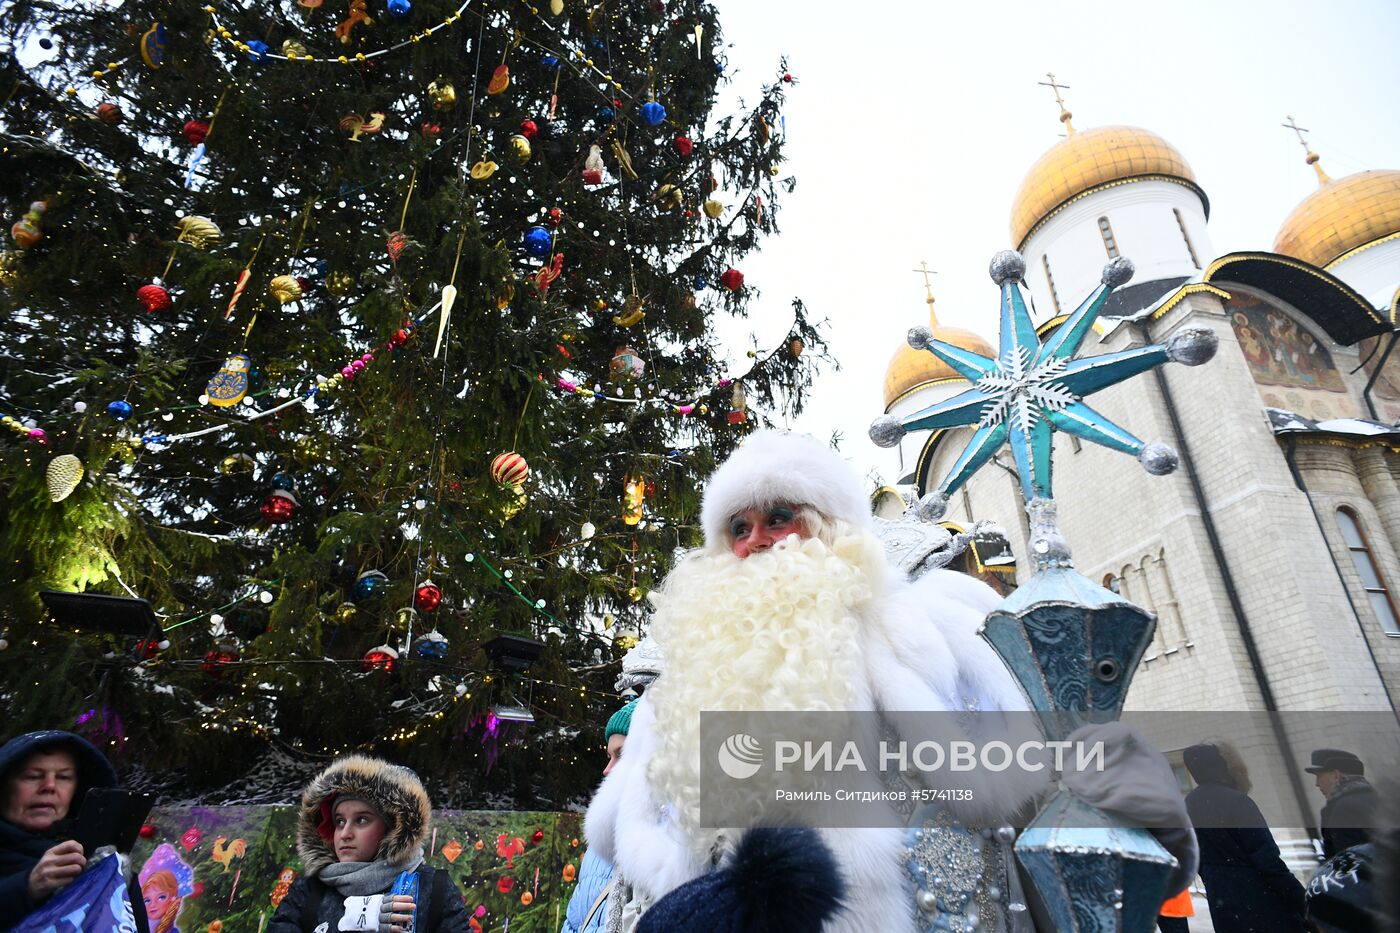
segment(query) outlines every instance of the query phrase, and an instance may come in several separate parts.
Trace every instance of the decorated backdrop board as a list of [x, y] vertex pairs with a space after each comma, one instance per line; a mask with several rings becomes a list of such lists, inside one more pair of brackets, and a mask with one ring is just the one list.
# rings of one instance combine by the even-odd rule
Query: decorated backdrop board
[[[260, 933], [302, 869], [295, 851], [296, 809], [289, 806], [156, 808], [133, 854], [143, 899], [153, 933]], [[494, 811], [436, 811], [430, 832], [427, 865], [447, 870], [472, 917], [473, 930], [551, 931], [559, 928], [575, 884], [582, 851], [580, 814], [574, 813]]]

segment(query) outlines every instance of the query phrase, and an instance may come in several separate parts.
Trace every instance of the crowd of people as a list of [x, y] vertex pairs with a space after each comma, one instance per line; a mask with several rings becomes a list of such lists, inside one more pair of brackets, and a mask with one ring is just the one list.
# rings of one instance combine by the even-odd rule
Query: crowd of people
[[[634, 697], [605, 724], [603, 778], [585, 815], [586, 850], [563, 926], [565, 933], [816, 930], [897, 933], [944, 929], [1031, 933], [1056, 928], [1011, 851], [1015, 828], [1050, 791], [1044, 775], [1012, 774], [983, 784], [975, 801], [942, 801], [913, 812], [896, 828], [709, 827], [700, 820], [700, 710], [1018, 712], [1028, 708], [1017, 683], [977, 629], [998, 598], [982, 583], [953, 571], [934, 570], [912, 581], [893, 571], [876, 536], [861, 482], [835, 453], [811, 438], [759, 431], [709, 479], [701, 513], [705, 546], [682, 557], [657, 594], [651, 636], [625, 660], [618, 688]], [[1089, 803], [1151, 830], [1171, 858], [1166, 893], [1179, 903], [1199, 873], [1217, 933], [1381, 930], [1382, 912], [1371, 892], [1375, 851], [1367, 835], [1379, 805], [1359, 757], [1341, 749], [1319, 749], [1308, 768], [1327, 801], [1322, 811], [1322, 866], [1305, 887], [1285, 865], [1236, 754], [1225, 742], [1187, 748], [1184, 761], [1197, 786], [1184, 799], [1165, 759], [1132, 731], [1112, 723], [1095, 734], [1109, 746], [1107, 771], [1093, 780], [1064, 774], [1069, 789]], [[470, 919], [450, 877], [423, 864], [432, 804], [413, 771], [367, 755], [336, 759], [307, 785], [300, 800], [296, 844], [304, 870], [267, 924], [268, 933], [370, 930], [386, 933], [467, 933]], [[96, 748], [75, 734], [54, 731], [18, 736], [0, 747], [0, 930], [18, 929], [77, 881], [95, 858], [66, 829], [88, 792], [117, 785], [117, 773]], [[162, 933], [163, 903], [179, 890], [157, 873], [128, 882], [135, 930]], [[1189, 929], [1184, 916], [1163, 916], [1162, 931]], [[951, 873], [926, 860], [939, 858], [974, 869]]]

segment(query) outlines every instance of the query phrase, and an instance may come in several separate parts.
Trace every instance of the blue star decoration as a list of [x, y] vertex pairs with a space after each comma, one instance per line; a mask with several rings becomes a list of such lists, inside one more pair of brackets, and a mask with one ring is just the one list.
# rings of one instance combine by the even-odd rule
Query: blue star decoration
[[974, 386], [949, 399], [901, 418], [885, 415], [871, 424], [870, 437], [878, 446], [893, 447], [910, 430], [933, 430], [975, 425], [976, 430], [939, 488], [922, 499], [919, 510], [925, 519], [936, 520], [945, 513], [949, 495], [958, 489], [1006, 443], [1011, 447], [1025, 500], [1052, 499], [1052, 437], [1057, 430], [1137, 457], [1149, 474], [1162, 475], [1172, 472], [1179, 462], [1175, 450], [1162, 443], [1145, 443], [1083, 402], [1085, 397], [1169, 361], [1198, 366], [1212, 358], [1219, 342], [1212, 331], [1199, 327], [1182, 328], [1165, 343], [1096, 356], [1074, 358], [1114, 289], [1133, 277], [1133, 264], [1122, 256], [1104, 266], [1101, 283], [1043, 343], [1033, 326], [1023, 288], [1025, 263], [1020, 254], [1009, 250], [996, 253], [990, 264], [990, 276], [1001, 289], [999, 354], [995, 359], [934, 339], [928, 327], [911, 328], [907, 342], [916, 349], [927, 349]]

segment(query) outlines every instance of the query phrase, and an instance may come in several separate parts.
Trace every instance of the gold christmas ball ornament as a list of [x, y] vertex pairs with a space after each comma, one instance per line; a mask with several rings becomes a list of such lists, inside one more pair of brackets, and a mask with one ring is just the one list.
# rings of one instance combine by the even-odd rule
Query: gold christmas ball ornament
[[196, 249], [203, 250], [218, 246], [222, 237], [222, 233], [220, 229], [213, 221], [206, 217], [191, 215], [180, 219], [177, 225], [177, 241], [187, 243]]
[[427, 86], [427, 93], [434, 109], [441, 111], [451, 110], [455, 107], [457, 100], [454, 84], [442, 76], [439, 77]]
[[303, 58], [308, 57], [308, 50], [306, 46], [300, 42], [294, 39], [288, 39], [283, 41], [281, 48], [284, 54], [289, 58]]
[[339, 624], [346, 625], [353, 623], [357, 617], [359, 610], [356, 604], [352, 602], [347, 601], [341, 603], [336, 609], [333, 615], [334, 620]]
[[283, 305], [296, 301], [302, 297], [303, 291], [301, 285], [295, 276], [284, 274], [275, 277], [269, 284], [269, 292]]
[[351, 273], [343, 271], [333, 271], [326, 277], [326, 288], [329, 293], [337, 297], [343, 297], [347, 295], [353, 290], [355, 283], [355, 278]]
[[510, 141], [512, 154], [515, 159], [522, 163], [528, 162], [532, 155], [531, 145], [528, 138], [521, 134], [517, 134], [512, 136]]
[[254, 472], [256, 462], [250, 455], [243, 453], [235, 453], [227, 456], [220, 461], [218, 468], [218, 472], [223, 475], [234, 475]]
[[669, 211], [679, 209], [682, 204], [682, 192], [676, 185], [667, 183], [660, 186], [653, 195], [652, 199], [660, 209]]
[[558, 16], [562, 14], [564, 10], [564, 5], [563, 0], [550, 0], [550, 10], [553, 15]]
[[707, 217], [712, 219], [716, 219], [720, 217], [724, 209], [723, 204], [717, 200], [713, 199], [707, 199], [703, 204], [703, 210]]
[[638, 645], [638, 640], [634, 635], [618, 635], [613, 640], [613, 646], [616, 651], [625, 653]]
[[62, 502], [76, 490], [83, 477], [85, 470], [79, 458], [72, 454], [65, 454], [55, 457], [49, 464], [46, 471], [46, 479], [51, 499], [55, 503]]
[[645, 593], [639, 586], [631, 586], [628, 591], [628, 596], [632, 603], [640, 602], [645, 597]]

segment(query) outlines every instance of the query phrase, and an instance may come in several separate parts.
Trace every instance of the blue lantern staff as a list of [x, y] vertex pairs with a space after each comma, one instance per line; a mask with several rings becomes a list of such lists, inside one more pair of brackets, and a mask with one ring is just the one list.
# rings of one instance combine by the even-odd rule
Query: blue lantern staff
[[[1165, 444], [1145, 443], [1086, 404], [1085, 397], [1169, 361], [1198, 366], [1213, 357], [1219, 341], [1208, 328], [1182, 328], [1165, 343], [1089, 357], [1074, 358], [1114, 289], [1130, 280], [1134, 266], [1122, 257], [1105, 265], [1100, 286], [1043, 342], [1033, 326], [1023, 290], [1024, 260], [1013, 250], [993, 256], [989, 273], [1001, 290], [999, 352], [995, 360], [934, 338], [926, 326], [909, 330], [909, 345], [932, 353], [974, 385], [961, 393], [903, 418], [881, 416], [869, 429], [874, 443], [894, 447], [907, 432], [976, 425], [972, 437], [938, 488], [920, 499], [920, 515], [931, 522], [943, 516], [950, 496], [1005, 444], [1011, 445], [1030, 522], [1031, 578], [989, 614], [981, 630], [1019, 682], [1036, 710], [1060, 715], [1044, 718], [1050, 738], [1062, 740], [1079, 725], [1118, 717], [1137, 666], [1156, 628], [1153, 615], [1073, 571], [1069, 546], [1058, 530], [1052, 487], [1052, 440], [1056, 430], [1135, 456], [1149, 473], [1162, 475], [1177, 468], [1177, 453]], [[1149, 833], [1093, 807], [1063, 788], [1047, 802], [1013, 847], [1036, 886], [1057, 930], [1143, 933], [1152, 930], [1175, 860]]]

